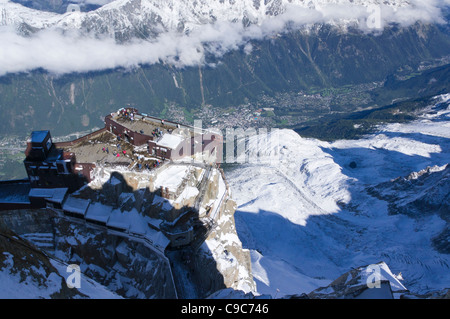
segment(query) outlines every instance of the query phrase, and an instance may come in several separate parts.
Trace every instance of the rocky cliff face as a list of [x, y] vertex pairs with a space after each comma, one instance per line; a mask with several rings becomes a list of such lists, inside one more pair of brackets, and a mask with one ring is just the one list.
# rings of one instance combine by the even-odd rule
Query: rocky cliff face
[[[49, 289], [56, 289], [57, 294], [45, 296], [51, 298], [57, 296], [64, 298], [70, 298], [81, 295], [75, 291], [66, 289], [65, 283], [59, 284], [60, 289], [53, 287], [55, 283], [49, 281], [48, 273], [52, 273], [52, 269], [48, 262], [47, 252], [66, 265], [75, 264], [80, 266], [82, 275], [87, 280], [94, 281], [112, 296], [130, 298], [175, 298], [176, 294], [172, 280], [169, 265], [164, 258], [142, 244], [118, 236], [110, 235], [104, 230], [86, 226], [82, 223], [67, 220], [44, 210], [23, 210], [4, 212], [0, 217], [0, 227], [2, 234], [14, 231], [16, 238], [27, 238], [35, 248], [33, 252], [28, 253], [29, 249], [8, 250], [13, 254], [14, 261], [26, 255], [35, 263], [43, 265], [45, 272], [41, 272], [39, 276], [29, 272], [30, 280], [37, 280], [42, 290], [47, 285], [53, 285]], [[16, 264], [19, 273], [26, 272], [29, 268], [24, 265]], [[48, 239], [45, 242], [41, 241], [44, 237]], [[90, 297], [94, 298], [99, 297], [94, 294]], [[36, 254], [43, 257], [34, 258]], [[39, 296], [28, 296], [33, 299]]]
[[377, 264], [361, 267], [352, 270], [339, 277], [326, 287], [319, 288], [308, 294], [308, 298], [333, 299], [390, 299], [397, 298], [399, 293], [407, 292], [407, 289], [400, 283], [401, 275], [393, 275], [386, 263], [382, 262]]
[[21, 239], [13, 232], [2, 228], [0, 235], [0, 276], [2, 283], [2, 288], [0, 294], [0, 298], [81, 298], [86, 296], [73, 289], [69, 289], [65, 283], [65, 279], [52, 263], [51, 259], [26, 241]]
[[[203, 298], [222, 288], [236, 289], [248, 292], [257, 290], [252, 276], [249, 250], [242, 249], [242, 244], [236, 232], [233, 215], [236, 209], [236, 204], [230, 197], [224, 177], [218, 169], [213, 169], [211, 174], [204, 177], [204, 195], [200, 201], [201, 219], [205, 219], [208, 225], [191, 222], [187, 226], [196, 224], [193, 242], [185, 244], [174, 249], [167, 248], [165, 253], [143, 244], [135, 237], [130, 237], [125, 233], [115, 232], [81, 218], [70, 218], [50, 209], [6, 211], [0, 214], [0, 235], [12, 233], [17, 239], [31, 246], [43, 257], [33, 262], [41, 264], [41, 275], [29, 273], [30, 280], [38, 280], [40, 289], [53, 288], [55, 292], [46, 296], [50, 298], [57, 296], [70, 299], [78, 294], [66, 289], [64, 274], [58, 276], [64, 281], [56, 289], [54, 281], [47, 283], [48, 274], [54, 272], [49, 263], [48, 258], [56, 258], [64, 265], [74, 264], [80, 266], [83, 277], [95, 282], [112, 295], [127, 298]], [[141, 194], [141, 202], [151, 198], [143, 194], [149, 190], [135, 189], [127, 183], [134, 185], [139, 176], [123, 174], [104, 179], [109, 181], [113, 178], [124, 180], [120, 183], [109, 183], [118, 187], [106, 186], [108, 181], [96, 190], [97, 180], [71, 196], [87, 199], [100, 205], [102, 199], [115, 203], [124, 215], [131, 210], [135, 210]], [[3, 256], [10, 270], [7, 258], [18, 258], [25, 254], [21, 249], [17, 256]], [[148, 214], [145, 205], [139, 205], [141, 214]], [[16, 272], [26, 272], [16, 261]], [[158, 213], [154, 218], [161, 218]], [[181, 219], [192, 215], [187, 214]]]
[[401, 282], [403, 279], [401, 273], [396, 275], [392, 273], [386, 263], [381, 262], [376, 264], [364, 266], [353, 269], [339, 277], [327, 286], [319, 288], [307, 294], [286, 296], [285, 299], [448, 299], [450, 295], [449, 289], [444, 289], [420, 295], [410, 292]]
[[[175, 275], [180, 294], [187, 298], [205, 298], [219, 290], [226, 289], [240, 291], [244, 293], [256, 292], [256, 286], [252, 275], [250, 254], [248, 250], [244, 249], [236, 231], [234, 216], [236, 209], [236, 203], [226, 190], [227, 186], [223, 176], [218, 170], [214, 170], [205, 188], [205, 194], [201, 204], [200, 213], [201, 218], [207, 215], [215, 220], [211, 224], [211, 228], [200, 233], [191, 245], [175, 253], [171, 253], [171, 260], [174, 264]], [[210, 207], [210, 211], [206, 211], [205, 207]], [[195, 290], [195, 295], [190, 292]]]
[[403, 214], [418, 219], [435, 214], [444, 220], [447, 224], [446, 228], [439, 234], [432, 239], [433, 244], [437, 251], [447, 254], [450, 253], [450, 246], [449, 242], [450, 236], [450, 230], [448, 224], [450, 220], [450, 164], [441, 167], [437, 166], [429, 167], [420, 171], [411, 173], [407, 176], [397, 178], [388, 182], [382, 183], [368, 189], [369, 194], [386, 201], [388, 205], [389, 214]]
[[427, 168], [417, 172], [414, 172], [404, 177], [400, 177], [388, 182], [383, 183], [369, 189], [368, 191], [381, 198], [389, 201], [389, 212], [392, 214], [405, 214], [411, 217], [419, 217], [424, 214], [437, 214], [447, 221], [450, 219], [449, 211], [450, 213], [450, 165], [448, 164], [442, 167], [436, 166]]
[[[209, 235], [204, 244], [200, 247], [199, 254], [195, 256], [195, 261], [200, 269], [207, 259], [214, 262], [216, 268], [223, 277], [223, 281], [216, 284], [212, 280], [210, 286], [216, 289], [210, 289], [208, 293], [212, 293], [220, 288], [230, 288], [247, 292], [256, 291], [256, 285], [252, 277], [250, 253], [247, 249], [243, 249], [242, 244], [237, 234], [233, 215], [236, 209], [236, 203], [230, 198], [225, 202], [223, 212], [218, 220], [217, 225]], [[200, 280], [211, 280], [207, 278]]]

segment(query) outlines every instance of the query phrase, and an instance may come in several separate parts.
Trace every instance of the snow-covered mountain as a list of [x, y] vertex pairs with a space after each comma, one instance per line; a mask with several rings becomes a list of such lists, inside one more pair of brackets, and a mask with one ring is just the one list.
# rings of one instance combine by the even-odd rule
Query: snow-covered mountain
[[11, 25], [21, 30], [35, 31], [40, 29], [55, 28], [66, 30], [80, 30], [97, 34], [107, 34], [119, 40], [126, 39], [131, 37], [148, 38], [167, 31], [174, 31], [186, 33], [202, 25], [218, 22], [240, 22], [243, 26], [254, 25], [261, 25], [272, 17], [284, 15], [284, 18], [272, 23], [266, 23], [267, 29], [290, 20], [300, 23], [330, 22], [334, 20], [342, 22], [356, 21], [363, 15], [366, 19], [369, 14], [367, 9], [375, 5], [385, 10], [386, 17], [399, 8], [405, 8], [413, 10], [422, 10], [421, 17], [427, 19], [430, 13], [436, 13], [435, 8], [415, 1], [399, 0], [385, 1], [381, 3], [377, 0], [335, 0], [331, 1], [319, 0], [245, 0], [241, 1], [209, 0], [190, 1], [186, 0], [173, 1], [150, 0], [119, 0], [113, 1], [95, 10], [88, 12], [71, 11], [61, 14], [40, 11], [24, 7], [8, 0], [0, 0], [0, 25]]
[[[126, 68], [163, 63], [181, 68], [208, 64], [216, 67], [219, 59], [229, 52], [243, 49], [248, 56], [252, 51], [253, 45], [250, 41], [262, 41], [276, 38], [283, 34], [294, 35], [301, 29], [301, 36], [317, 35], [322, 31], [328, 35], [328, 25], [341, 36], [345, 31], [359, 29], [364, 32], [356, 34], [357, 42], [350, 44], [351, 52], [361, 44], [360, 37], [380, 33], [392, 24], [402, 27], [410, 27], [419, 21], [420, 27], [445, 23], [441, 2], [408, 0], [383, 1], [373, 0], [336, 0], [332, 1], [318, 0], [254, 0], [234, 1], [228, 0], [200, 1], [120, 0], [112, 1], [97, 9], [88, 12], [70, 11], [63, 14], [35, 10], [7, 0], [0, 0], [0, 74], [26, 72], [40, 68], [56, 74], [105, 70], [120, 67]], [[326, 54], [322, 49], [315, 53], [302, 49], [309, 62], [317, 58], [307, 55]], [[420, 39], [429, 39], [428, 31], [424, 29], [410, 32], [419, 33]], [[288, 49], [286, 43], [283, 48], [290, 52], [298, 52], [297, 44]], [[404, 44], [394, 38], [395, 43], [403, 48]], [[422, 44], [414, 41], [414, 46], [423, 48]], [[358, 48], [357, 55], [362, 54]], [[382, 51], [387, 54], [390, 50]], [[286, 59], [293, 57], [289, 54]]]
[[407, 292], [407, 290], [401, 282], [402, 278], [401, 274], [396, 275], [392, 273], [386, 263], [381, 262], [376, 264], [356, 268], [342, 275], [326, 287], [319, 288], [308, 294], [308, 298], [331, 299], [390, 299], [395, 298], [398, 294]]
[[[449, 229], [448, 218], [450, 143], [450, 94], [437, 96], [416, 122], [382, 125], [376, 133], [361, 139], [329, 142], [303, 138], [291, 130], [274, 131], [268, 136], [251, 137], [247, 154], [255, 161], [238, 166], [226, 173], [238, 207], [235, 214], [236, 228], [230, 215], [223, 215], [219, 222], [220, 228], [214, 231], [203, 245], [202, 253], [222, 273], [241, 291], [224, 290], [215, 292], [210, 298], [255, 298], [259, 295], [277, 297], [337, 298], [438, 297], [447, 294], [450, 281]], [[64, 221], [55, 232], [36, 233], [36, 225], [50, 230], [55, 217], [38, 212], [4, 213], [1, 226], [20, 225], [23, 235], [1, 233], [0, 278], [7, 288], [0, 298], [55, 298], [118, 298], [116, 291], [125, 289], [127, 297], [148, 298], [139, 288], [164, 277], [165, 266], [152, 254], [136, 244], [108, 236], [102, 231]], [[80, 262], [85, 274], [106, 283], [102, 284], [83, 276], [83, 291], [68, 290], [64, 283], [66, 266], [62, 260]], [[375, 272], [379, 270], [380, 290], [373, 290], [367, 286]], [[35, 248], [52, 246], [59, 261]], [[242, 247], [249, 249], [251, 260], [238, 257]], [[151, 297], [168, 297], [157, 289]], [[151, 269], [155, 277], [151, 277], [141, 269]], [[203, 273], [198, 273], [210, 284], [210, 278]], [[246, 263], [251, 263], [252, 274], [248, 273]], [[253, 279], [257, 286], [254, 292]]]
[[450, 257], [448, 253], [448, 199], [450, 195], [448, 180], [448, 165], [450, 161], [450, 94], [436, 97], [431, 107], [415, 121], [407, 124], [391, 124], [380, 126], [377, 133], [358, 140], [339, 140], [331, 143], [302, 137], [290, 130], [281, 130], [270, 134], [270, 148], [257, 143], [258, 137], [250, 139], [249, 154], [259, 155], [260, 162], [249, 163], [230, 170], [228, 174], [234, 197], [237, 201], [236, 226], [244, 247], [251, 250], [253, 275], [260, 293], [280, 296], [307, 293], [321, 287], [325, 287], [341, 275], [354, 268], [384, 262], [397, 275], [400, 271], [404, 277], [403, 285], [412, 292], [422, 294], [448, 287], [450, 282]]

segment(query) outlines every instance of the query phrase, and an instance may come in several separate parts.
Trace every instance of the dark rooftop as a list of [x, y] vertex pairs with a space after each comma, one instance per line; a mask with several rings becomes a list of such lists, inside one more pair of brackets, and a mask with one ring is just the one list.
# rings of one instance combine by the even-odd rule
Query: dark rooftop
[[47, 130], [44, 130], [40, 131], [33, 131], [31, 134], [31, 142], [34, 143], [42, 143], [46, 137], [49, 133], [49, 131]]
[[29, 203], [29, 199], [28, 195], [31, 188], [30, 184], [28, 180], [24, 180], [22, 181], [12, 181], [4, 183], [0, 183], [0, 203]]

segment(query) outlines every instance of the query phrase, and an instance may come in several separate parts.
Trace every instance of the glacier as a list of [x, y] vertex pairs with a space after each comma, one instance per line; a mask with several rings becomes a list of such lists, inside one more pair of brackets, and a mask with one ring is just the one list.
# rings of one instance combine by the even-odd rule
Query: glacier
[[[432, 245], [432, 240], [447, 227], [448, 205], [442, 215], [426, 212], [414, 218], [404, 214], [389, 214], [389, 195], [379, 198], [370, 194], [368, 188], [385, 183], [394, 183], [395, 179], [432, 167], [429, 172], [443, 172], [450, 161], [450, 94], [435, 97], [434, 103], [412, 122], [379, 125], [377, 132], [358, 140], [341, 140], [326, 142], [310, 138], [303, 138], [292, 130], [278, 130], [271, 133], [269, 147], [265, 148], [258, 140], [258, 136], [250, 137], [247, 151], [249, 156], [255, 155], [258, 159], [239, 165], [230, 165], [226, 172], [238, 206], [235, 216], [237, 232], [245, 248], [251, 250], [252, 270], [258, 293], [270, 295], [277, 298], [294, 294], [308, 293], [320, 287], [324, 287], [344, 273], [363, 265], [385, 262], [393, 273], [401, 273], [403, 278], [402, 284], [411, 292], [422, 294], [448, 287], [450, 282], [450, 255], [438, 252]], [[384, 189], [394, 197], [401, 191], [392, 187]], [[446, 197], [450, 191], [447, 183], [440, 190]], [[404, 191], [414, 201], [415, 188]]]

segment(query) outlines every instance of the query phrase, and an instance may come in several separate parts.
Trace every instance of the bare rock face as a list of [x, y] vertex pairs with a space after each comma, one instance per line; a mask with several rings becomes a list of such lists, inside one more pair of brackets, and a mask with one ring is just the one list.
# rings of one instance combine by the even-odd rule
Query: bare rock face
[[52, 264], [51, 260], [44, 254], [24, 240], [20, 239], [17, 235], [9, 230], [0, 227], [0, 278], [2, 273], [7, 273], [10, 281], [16, 281], [16, 285], [12, 287], [3, 281], [2, 291], [0, 294], [0, 298], [30, 298], [29, 291], [33, 289], [36, 298], [81, 298], [86, 297], [75, 290], [69, 289], [65, 283], [65, 279], [60, 275], [58, 271]]
[[388, 182], [382, 183], [374, 187], [368, 189], [369, 193], [381, 199], [388, 201], [389, 205], [389, 213], [394, 214], [404, 214], [413, 217], [419, 217], [424, 215], [437, 214], [446, 221], [450, 220], [450, 164], [444, 167], [429, 167], [418, 172], [414, 172], [405, 177], [400, 177]]
[[393, 299], [404, 293], [408, 293], [407, 288], [402, 285], [400, 280], [402, 280], [401, 275], [394, 275], [390, 270], [386, 263], [381, 262], [379, 263], [365, 266], [353, 269], [339, 277], [326, 287], [321, 287], [301, 297], [313, 299]]
[[441, 233], [433, 238], [432, 241], [434, 248], [441, 253], [450, 253], [450, 232], [448, 224], [450, 220], [450, 163], [445, 166], [441, 167], [436, 166], [427, 168], [418, 172], [414, 172], [404, 177], [400, 177], [388, 182], [385, 182], [368, 189], [369, 194], [388, 202], [389, 214], [403, 214], [413, 218], [422, 218], [420, 217], [436, 214], [446, 221], [446, 226]]
[[[256, 291], [256, 285], [253, 279], [251, 271], [251, 263], [249, 251], [242, 248], [242, 245], [236, 233], [233, 215], [237, 206], [233, 200], [229, 199], [224, 204], [224, 208], [216, 226], [209, 234], [207, 238], [199, 248], [193, 247], [184, 250], [180, 258], [186, 273], [183, 276], [185, 280], [179, 280], [185, 289], [192, 284], [192, 290], [196, 290], [196, 298], [208, 298], [212, 295], [221, 298], [223, 291], [232, 291], [240, 292], [244, 295], [251, 294]], [[237, 298], [241, 298], [241, 295], [230, 294]], [[180, 264], [174, 267], [179, 268]], [[185, 291], [184, 294], [189, 293]], [[178, 275], [179, 278], [183, 277]]]
[[236, 203], [231, 199], [227, 199], [223, 212], [219, 218], [217, 223], [217, 227], [211, 232], [205, 243], [202, 247], [204, 251], [208, 250], [213, 257], [217, 266], [217, 270], [223, 275], [223, 282], [226, 288], [232, 288], [236, 290], [242, 290], [246, 292], [256, 291], [256, 285], [253, 279], [251, 268], [251, 260], [249, 251], [243, 248], [240, 240], [237, 234], [234, 219], [234, 213], [236, 209]]
[[[126, 298], [174, 298], [176, 295], [170, 272], [170, 266], [163, 256], [155, 252], [142, 244], [120, 237], [106, 234], [102, 231], [81, 228], [77, 225], [63, 222], [60, 229], [61, 236], [57, 243], [57, 250], [65, 256], [70, 263], [80, 264], [83, 273], [101, 283]], [[72, 244], [75, 238], [76, 245]]]
[[424, 294], [418, 294], [409, 290], [399, 282], [403, 279], [401, 274], [395, 275], [392, 273], [386, 263], [382, 262], [376, 264], [359, 267], [344, 273], [326, 287], [321, 287], [307, 294], [292, 295], [284, 296], [283, 299], [450, 299], [450, 289], [446, 288], [441, 290], [431, 291]]

